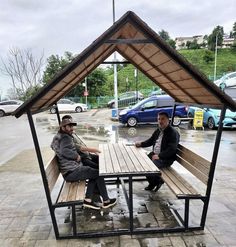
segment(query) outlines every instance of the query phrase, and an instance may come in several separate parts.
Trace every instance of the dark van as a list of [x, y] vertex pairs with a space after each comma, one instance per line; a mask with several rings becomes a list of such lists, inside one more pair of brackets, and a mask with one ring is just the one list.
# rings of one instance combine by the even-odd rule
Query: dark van
[[[133, 127], [137, 125], [139, 123], [153, 123], [157, 122], [157, 116], [160, 111], [164, 111], [168, 113], [169, 117], [171, 118], [173, 110], [174, 100], [173, 98], [168, 95], [159, 95], [157, 96], [153, 96], [143, 100], [134, 105], [132, 108], [120, 111], [119, 116], [119, 122], [126, 124], [129, 126]], [[177, 106], [175, 111], [174, 126], [178, 126], [181, 122], [181, 118], [187, 117], [188, 107], [184, 106]]]

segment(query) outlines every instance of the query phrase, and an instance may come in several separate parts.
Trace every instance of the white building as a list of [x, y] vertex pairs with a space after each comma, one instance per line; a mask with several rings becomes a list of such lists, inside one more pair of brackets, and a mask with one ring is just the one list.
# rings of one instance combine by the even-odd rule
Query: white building
[[177, 37], [175, 40], [176, 44], [176, 48], [177, 50], [180, 49], [186, 48], [186, 44], [189, 40], [189, 42], [193, 42], [195, 39], [197, 42], [197, 44], [202, 44], [204, 40], [203, 37], [205, 36], [201, 35], [194, 35], [196, 36], [188, 37]]

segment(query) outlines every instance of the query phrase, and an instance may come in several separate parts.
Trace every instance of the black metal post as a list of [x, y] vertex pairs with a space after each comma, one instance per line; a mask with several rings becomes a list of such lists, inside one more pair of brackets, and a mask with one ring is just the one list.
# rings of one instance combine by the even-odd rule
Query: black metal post
[[28, 119], [31, 131], [34, 144], [37, 157], [41, 174], [45, 191], [49, 209], [53, 225], [56, 238], [60, 237], [59, 236], [59, 233], [57, 224], [55, 216], [55, 210], [52, 206], [52, 202], [51, 200], [49, 188], [47, 180], [46, 175], [44, 168], [44, 165], [40, 148], [34, 123], [31, 112], [29, 110], [27, 111]]
[[201, 225], [204, 229], [207, 213], [210, 197], [213, 181], [216, 163], [220, 144], [223, 127], [223, 122], [225, 115], [226, 110], [226, 106], [224, 105], [221, 111], [220, 119], [219, 121], [219, 125], [216, 137], [211, 164], [211, 167], [209, 173], [209, 177], [207, 187], [206, 195], [206, 199], [204, 203], [203, 211], [201, 221]]
[[176, 108], [177, 105], [175, 103], [173, 107], [173, 112], [172, 113], [170, 125], [173, 126], [174, 119]]
[[132, 180], [132, 176], [129, 176], [129, 211], [130, 227], [130, 232], [132, 235], [133, 231], [133, 191]]
[[58, 107], [57, 103], [55, 108], [56, 112], [58, 121], [59, 126], [61, 122], [61, 120], [60, 115]]

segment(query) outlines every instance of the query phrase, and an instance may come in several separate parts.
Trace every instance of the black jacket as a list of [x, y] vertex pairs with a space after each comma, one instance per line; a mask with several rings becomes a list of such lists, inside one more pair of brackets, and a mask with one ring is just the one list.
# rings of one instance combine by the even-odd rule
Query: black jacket
[[[176, 154], [177, 148], [179, 141], [179, 134], [176, 130], [176, 129], [169, 125], [168, 125], [164, 131], [162, 140], [161, 145], [161, 150], [159, 156], [160, 159], [167, 165], [171, 165], [174, 161], [176, 158]], [[146, 147], [153, 146], [153, 149], [160, 133], [160, 131], [158, 128], [152, 135], [150, 138], [143, 142], [141, 142], [141, 147]]]

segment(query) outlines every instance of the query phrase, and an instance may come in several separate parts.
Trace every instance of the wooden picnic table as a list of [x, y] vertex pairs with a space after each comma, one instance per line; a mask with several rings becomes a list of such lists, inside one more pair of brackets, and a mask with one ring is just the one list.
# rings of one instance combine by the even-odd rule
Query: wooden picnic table
[[[124, 143], [110, 143], [106, 144], [100, 144], [98, 149], [102, 152], [99, 155], [99, 175], [107, 178], [116, 177], [118, 183], [120, 182], [122, 186], [129, 210], [129, 214], [130, 226], [129, 230], [131, 234], [135, 231], [133, 227], [133, 178], [143, 176], [150, 174], [159, 174], [160, 171], [149, 158], [146, 154], [142, 148], [137, 148], [133, 145], [129, 145]], [[124, 179], [125, 177], [128, 178], [129, 189], [127, 194]]]

